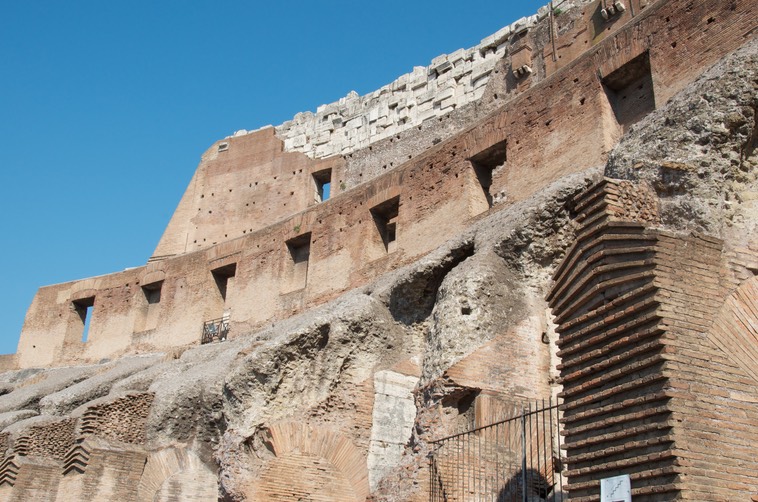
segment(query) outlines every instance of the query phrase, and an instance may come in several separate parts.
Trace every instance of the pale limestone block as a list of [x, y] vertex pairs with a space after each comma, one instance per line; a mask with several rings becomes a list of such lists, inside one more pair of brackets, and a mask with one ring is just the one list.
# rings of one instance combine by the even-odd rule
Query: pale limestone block
[[466, 56], [466, 52], [465, 50], [461, 48], [452, 53], [448, 56], [448, 60], [451, 64], [456, 65], [463, 61], [464, 60]]
[[432, 90], [428, 90], [424, 92], [419, 94], [416, 98], [417, 102], [420, 106], [428, 102], [430, 102], [434, 99], [435, 95], [434, 91]]
[[367, 463], [369, 471], [369, 484], [373, 491], [383, 477], [398, 464], [402, 457], [404, 446], [410, 438], [416, 414], [416, 409], [413, 394], [413, 390], [418, 382], [417, 378], [390, 371], [379, 371], [374, 376], [374, 384], [375, 390], [372, 423], [371, 438]]
[[436, 110], [430, 107], [429, 109], [423, 111], [419, 111], [418, 118], [419, 121], [422, 122], [430, 119], [435, 117], [436, 115]]
[[452, 86], [450, 86], [433, 96], [433, 103], [439, 103], [443, 101], [453, 97], [455, 94], [455, 88]]

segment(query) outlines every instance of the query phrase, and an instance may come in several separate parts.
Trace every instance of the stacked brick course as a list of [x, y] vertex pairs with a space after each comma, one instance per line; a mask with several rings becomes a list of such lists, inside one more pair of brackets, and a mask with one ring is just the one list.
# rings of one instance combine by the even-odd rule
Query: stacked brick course
[[69, 448], [74, 444], [74, 436], [75, 420], [70, 418], [46, 424], [32, 426], [21, 436], [14, 442], [13, 449], [15, 454], [22, 456], [38, 456], [62, 460], [64, 459]]
[[[634, 500], [726, 500], [758, 489], [754, 474], [758, 469], [753, 446], [758, 436], [758, 395], [749, 367], [755, 360], [741, 344], [747, 342], [744, 328], [758, 301], [750, 281], [728, 300], [717, 323], [711, 323], [729, 291], [729, 271], [721, 268], [723, 245], [719, 240], [704, 235], [681, 236], [650, 228], [632, 218], [654, 223], [657, 218], [650, 192], [606, 180], [576, 197], [577, 220], [583, 225], [574, 244], [554, 276], [555, 284], [548, 298], [558, 324], [564, 418], [569, 472], [569, 492], [572, 500], [598, 500], [600, 479], [621, 474], [631, 474]], [[741, 319], [739, 329], [731, 329], [733, 344], [724, 334], [729, 318]]]
[[89, 407], [81, 419], [80, 432], [82, 436], [94, 435], [133, 444], [143, 444], [145, 440], [145, 423], [154, 398], [153, 393], [141, 393], [137, 394], [129, 394], [109, 402]]

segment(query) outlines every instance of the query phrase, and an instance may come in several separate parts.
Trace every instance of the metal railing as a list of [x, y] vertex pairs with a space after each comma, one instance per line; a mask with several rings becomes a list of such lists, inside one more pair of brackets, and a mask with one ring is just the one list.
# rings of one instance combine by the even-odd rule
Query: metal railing
[[519, 502], [562, 502], [564, 498], [558, 412], [558, 407], [550, 402], [541, 401], [532, 409], [531, 405], [523, 409], [520, 415], [489, 425], [434, 441], [430, 458], [430, 502], [470, 501]]
[[215, 342], [226, 341], [230, 327], [229, 322], [229, 318], [225, 317], [204, 322], [203, 325], [203, 329], [201, 339], [201, 344], [205, 344]]

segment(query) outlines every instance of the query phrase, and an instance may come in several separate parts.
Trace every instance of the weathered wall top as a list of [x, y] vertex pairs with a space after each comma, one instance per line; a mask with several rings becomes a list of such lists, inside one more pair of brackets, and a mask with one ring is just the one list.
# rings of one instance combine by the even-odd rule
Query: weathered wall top
[[[509, 53], [524, 33], [549, 15], [549, 6], [544, 6], [534, 15], [522, 18], [486, 37], [475, 47], [457, 50], [434, 58], [429, 66], [415, 66], [413, 71], [362, 97], [353, 91], [336, 102], [319, 106], [314, 115], [311, 111], [299, 113], [291, 120], [276, 127], [277, 136], [283, 140], [285, 151], [305, 153], [312, 158], [322, 158], [334, 155], [345, 155], [420, 124], [427, 120], [447, 114], [456, 108], [480, 100], [496, 63]], [[554, 3], [563, 10], [591, 2], [591, 0], [568, 0]]]

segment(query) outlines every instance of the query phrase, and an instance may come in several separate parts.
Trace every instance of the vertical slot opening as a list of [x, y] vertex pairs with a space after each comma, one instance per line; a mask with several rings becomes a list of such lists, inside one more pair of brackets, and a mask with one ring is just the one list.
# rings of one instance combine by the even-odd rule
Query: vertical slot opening
[[73, 301], [73, 306], [81, 322], [81, 342], [88, 342], [92, 315], [94, 310], [95, 297], [88, 297]]
[[399, 195], [372, 208], [370, 211], [380, 238], [387, 253], [393, 252], [396, 248], [398, 233], [397, 235], [398, 228], [397, 223], [399, 212]]

